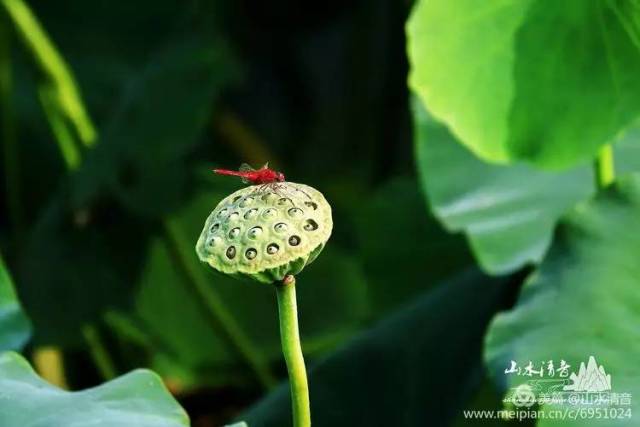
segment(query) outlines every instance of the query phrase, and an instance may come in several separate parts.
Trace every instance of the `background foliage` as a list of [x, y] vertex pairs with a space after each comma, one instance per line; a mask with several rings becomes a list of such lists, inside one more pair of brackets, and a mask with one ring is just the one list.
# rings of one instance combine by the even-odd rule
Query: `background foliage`
[[[0, 354], [0, 391], [21, 404], [0, 408], [0, 425], [38, 426], [32, 406], [54, 415], [56, 426], [83, 422], [76, 407], [87, 404], [93, 418], [104, 417], [106, 425], [215, 426], [242, 419], [252, 426], [285, 426], [290, 420], [285, 370], [280, 354], [274, 289], [217, 275], [198, 262], [193, 249], [205, 218], [222, 197], [243, 184], [210, 174], [210, 168], [269, 163], [292, 180], [319, 188], [333, 206], [335, 230], [327, 249], [297, 280], [303, 346], [309, 367], [314, 425], [467, 425], [462, 408], [499, 408], [508, 385], [502, 372], [511, 360], [565, 359], [576, 365], [593, 353], [625, 390], [640, 395], [638, 366], [638, 248], [639, 137], [640, 9], [636, 1], [504, 1], [330, 2], [320, 6], [291, 2], [156, 1], [106, 2], [0, 0], [0, 90], [2, 165], [0, 248], [6, 263], [0, 262], [0, 350], [20, 351]], [[607, 187], [591, 164], [612, 148], [617, 180]], [[503, 425], [501, 420], [486, 420], [481, 425]]]

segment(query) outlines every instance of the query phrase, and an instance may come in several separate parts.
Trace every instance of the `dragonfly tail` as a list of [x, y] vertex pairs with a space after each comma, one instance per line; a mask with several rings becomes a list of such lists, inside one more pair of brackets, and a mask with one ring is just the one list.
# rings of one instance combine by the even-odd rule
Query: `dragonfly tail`
[[236, 176], [243, 177], [244, 174], [240, 172], [231, 170], [221, 169], [213, 169], [213, 172], [220, 175], [231, 176]]

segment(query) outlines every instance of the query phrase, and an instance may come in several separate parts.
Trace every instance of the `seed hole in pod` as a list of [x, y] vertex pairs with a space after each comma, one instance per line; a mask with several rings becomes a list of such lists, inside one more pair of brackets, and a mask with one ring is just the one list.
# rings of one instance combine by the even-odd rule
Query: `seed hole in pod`
[[275, 223], [274, 229], [276, 232], [281, 233], [286, 232], [288, 228], [287, 224], [281, 222], [276, 224]]
[[219, 229], [220, 225], [219, 223], [217, 223], [213, 224], [210, 228], [210, 232], [213, 233], [217, 231]]
[[240, 202], [239, 206], [244, 208], [250, 206], [253, 202], [254, 201], [253, 197], [246, 197]]
[[283, 206], [289, 203], [293, 204], [292, 200], [288, 198], [283, 198], [285, 197], [281, 198], [280, 198], [277, 203], [279, 206]]
[[232, 259], [235, 257], [236, 253], [236, 248], [233, 246], [231, 246], [227, 248], [226, 253], [227, 258]]
[[207, 246], [211, 248], [215, 247], [216, 245], [220, 243], [221, 239], [219, 237], [213, 236], [215, 237], [211, 237], [207, 242]]
[[268, 254], [272, 255], [278, 252], [279, 248], [278, 244], [272, 243], [268, 245], [266, 250]]
[[266, 192], [266, 193], [262, 195], [261, 199], [266, 202], [270, 201], [273, 198], [277, 197], [274, 193], [270, 192]]
[[235, 196], [232, 201], [232, 203], [236, 203], [238, 200], [242, 198], [242, 196], [238, 195], [239, 196]]
[[289, 237], [288, 241], [291, 246], [298, 246], [300, 243], [300, 237], [296, 235], [291, 235], [293, 236]]
[[217, 214], [218, 218], [225, 218], [228, 214], [228, 209], [224, 208]]
[[312, 208], [313, 210], [317, 210], [318, 206], [315, 202], [311, 202], [307, 201], [308, 202], [304, 202], [305, 206]]
[[253, 248], [248, 248], [245, 253], [245, 257], [250, 260], [254, 259], [257, 255], [257, 250]]
[[240, 214], [238, 212], [234, 212], [229, 215], [229, 221], [236, 221], [240, 218]]
[[261, 227], [260, 226], [256, 226], [249, 229], [248, 234], [249, 238], [254, 239], [258, 238], [262, 233], [263, 231]]
[[297, 208], [290, 208], [288, 211], [289, 216], [290, 216], [293, 218], [298, 218], [302, 217], [304, 213], [301, 209]]
[[266, 219], [270, 219], [276, 217], [277, 213], [276, 209], [270, 208], [267, 209], [262, 212], [262, 217]]
[[304, 230], [309, 231], [313, 231], [318, 229], [318, 224], [312, 219], [307, 219], [305, 222], [304, 227], [303, 225]]
[[258, 213], [258, 209], [256, 208], [252, 208], [245, 213], [244, 216], [245, 219], [252, 219], [256, 217]]
[[228, 235], [230, 239], [234, 239], [239, 236], [241, 231], [239, 227], [235, 227], [229, 231]]

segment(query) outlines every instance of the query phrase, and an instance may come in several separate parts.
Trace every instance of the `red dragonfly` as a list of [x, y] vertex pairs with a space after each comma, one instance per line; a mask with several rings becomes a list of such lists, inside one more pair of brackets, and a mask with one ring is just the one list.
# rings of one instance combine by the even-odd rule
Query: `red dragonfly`
[[256, 185], [263, 185], [281, 182], [285, 181], [285, 177], [283, 173], [275, 171], [269, 168], [268, 163], [259, 169], [254, 169], [246, 163], [241, 165], [238, 171], [223, 169], [214, 169], [213, 172], [220, 175], [240, 177], [244, 183]]

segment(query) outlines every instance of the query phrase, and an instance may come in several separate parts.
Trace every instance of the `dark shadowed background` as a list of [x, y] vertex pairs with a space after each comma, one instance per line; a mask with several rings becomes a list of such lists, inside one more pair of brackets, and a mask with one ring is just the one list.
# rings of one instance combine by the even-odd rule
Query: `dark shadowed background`
[[[75, 390], [89, 387], [138, 367], [155, 369], [188, 412], [195, 427], [219, 426], [238, 418], [247, 419], [251, 426], [283, 426], [290, 422], [286, 381], [286, 373], [279, 347], [275, 293], [268, 286], [220, 277], [198, 262], [193, 248], [207, 215], [223, 197], [243, 183], [210, 173], [212, 167], [236, 168], [245, 161], [257, 168], [267, 161], [291, 181], [309, 184], [323, 192], [333, 207], [335, 230], [326, 250], [298, 279], [301, 330], [310, 376], [315, 426], [362, 425], [462, 425], [460, 407], [499, 406], [481, 365], [482, 338], [491, 315], [510, 304], [522, 276], [492, 279], [478, 273], [463, 237], [446, 233], [431, 215], [416, 176], [404, 28], [411, 2], [386, 0], [323, 3], [236, 1], [28, 1], [31, 7], [73, 75], [96, 136], [84, 139], [56, 110], [62, 104], [48, 95], [51, 81], [4, 15], [0, 15], [3, 81], [2, 105], [3, 185], [1, 191], [0, 244], [34, 332], [25, 351], [41, 375]], [[220, 304], [240, 328], [230, 327], [216, 310]]]

